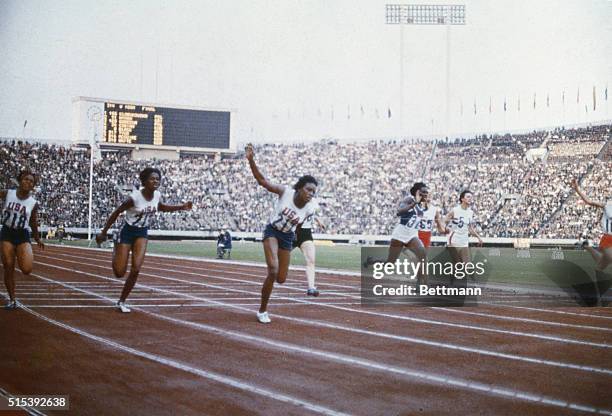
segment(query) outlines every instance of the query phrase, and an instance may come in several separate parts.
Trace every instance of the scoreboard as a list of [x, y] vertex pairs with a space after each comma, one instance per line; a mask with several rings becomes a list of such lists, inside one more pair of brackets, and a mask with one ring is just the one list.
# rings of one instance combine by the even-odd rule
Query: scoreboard
[[103, 123], [103, 136], [100, 141], [104, 143], [111, 143], [143, 145], [174, 146], [227, 149], [230, 144], [230, 111], [219, 111], [199, 110], [119, 103], [113, 102], [104, 102]]

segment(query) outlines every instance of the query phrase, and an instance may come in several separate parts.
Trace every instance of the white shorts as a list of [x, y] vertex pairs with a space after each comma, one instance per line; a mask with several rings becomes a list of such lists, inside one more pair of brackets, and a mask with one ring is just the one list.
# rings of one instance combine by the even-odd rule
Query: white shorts
[[469, 235], [465, 234], [458, 234], [452, 231], [448, 238], [447, 243], [447, 247], [456, 247], [458, 248], [469, 247]]
[[406, 244], [415, 238], [418, 238], [418, 230], [409, 228], [401, 224], [397, 224], [393, 230], [391, 238], [399, 241]]

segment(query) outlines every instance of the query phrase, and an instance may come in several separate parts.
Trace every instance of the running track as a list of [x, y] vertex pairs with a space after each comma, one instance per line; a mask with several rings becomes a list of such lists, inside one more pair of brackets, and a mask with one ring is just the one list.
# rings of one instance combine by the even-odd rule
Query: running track
[[136, 287], [127, 302], [134, 308], [132, 314], [121, 314], [113, 308], [124, 281], [112, 277], [109, 252], [54, 246], [43, 252], [36, 250], [34, 272], [26, 278], [16, 271], [17, 297], [25, 307], [15, 311], [0, 310], [0, 386], [6, 393], [28, 395], [53, 394], [70, 396], [70, 412], [42, 410], [43, 414], [114, 415], [264, 415], [348, 414], [357, 415], [522, 414], [553, 415], [578, 414], [612, 414], [612, 311], [607, 308], [528, 308], [517, 306], [482, 306], [475, 308], [360, 307], [358, 276], [317, 273], [320, 298], [306, 297], [304, 271], [292, 271], [285, 286], [276, 285], [269, 309], [273, 321], [270, 326], [257, 323], [255, 317], [265, 268], [258, 266], [147, 256]]

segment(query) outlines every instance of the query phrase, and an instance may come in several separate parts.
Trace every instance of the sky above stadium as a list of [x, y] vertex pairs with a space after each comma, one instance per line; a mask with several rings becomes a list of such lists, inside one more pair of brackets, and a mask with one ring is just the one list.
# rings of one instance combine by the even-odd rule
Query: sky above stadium
[[[607, 88], [612, 85], [612, 0], [491, 1], [485, 0], [466, 1], [467, 25], [450, 28], [450, 67], [449, 124], [446, 119], [447, 28], [438, 26], [401, 26], [385, 24], [385, 2], [368, 0], [188, 1], [60, 1], [1, 0], [0, 8], [0, 137], [30, 137], [54, 140], [71, 140], [72, 98], [78, 96], [234, 110], [233, 133], [236, 142], [289, 141], [443, 135], [447, 132], [455, 135], [486, 131], [509, 131], [612, 119]], [[403, 35], [403, 96], [400, 92], [400, 50]]]

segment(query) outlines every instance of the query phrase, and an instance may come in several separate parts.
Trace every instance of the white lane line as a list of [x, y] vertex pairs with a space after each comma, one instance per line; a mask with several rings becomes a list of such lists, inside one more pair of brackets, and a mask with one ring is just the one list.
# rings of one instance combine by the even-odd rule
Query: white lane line
[[[612, 411], [586, 406], [552, 398], [488, 384], [420, 371], [393, 365], [392, 366], [360, 358], [278, 341], [234, 331], [227, 330], [209, 325], [187, 321], [147, 311], [139, 311], [156, 318], [223, 336], [227, 338], [238, 340], [259, 346], [263, 344], [284, 351], [292, 351], [307, 355], [312, 355], [330, 361], [334, 361], [346, 364], [403, 376], [421, 381], [425, 380], [433, 383], [446, 385], [502, 397], [516, 399], [564, 408], [570, 408], [591, 413], [612, 414]], [[36, 277], [95, 296], [113, 303], [113, 300], [89, 291], [66, 285], [59, 281], [41, 276], [35, 275]], [[26, 308], [31, 313], [39, 315], [43, 319], [62, 326], [74, 329], [66, 324], [60, 323]], [[94, 339], [99, 337], [77, 330], [89, 335]], [[130, 349], [112, 341], [105, 341]], [[142, 352], [142, 354], [151, 354]]]
[[[183, 302], [178, 304], [136, 304], [130, 303], [130, 306], [141, 308], [188, 308], [198, 307], [205, 308], [226, 308], [233, 309], [235, 305], [228, 305], [224, 306], [207, 303], [187, 303]], [[31, 308], [65, 309], [112, 308], [116, 308], [116, 305], [57, 305], [59, 304], [42, 305], [27, 303], [27, 304], [20, 301], [20, 303]], [[261, 304], [257, 303], [241, 303], [238, 305], [245, 306], [257, 307]], [[286, 303], [282, 303], [278, 306], [303, 306]], [[97, 299], [92, 301], [101, 302]]]
[[[580, 313], [561, 311], [554, 309], [537, 308], [512, 305], [507, 305], [489, 304], [492, 306], [503, 308], [505, 307], [510, 308], [514, 308], [537, 311], [548, 313], [579, 316], [591, 318], [612, 319], [612, 316], [598, 315], [594, 313], [587, 314], [585, 313]], [[233, 274], [253, 275], [238, 271], [243, 270], [237, 267], [233, 269], [239, 272], [227, 270], [225, 268], [221, 269], [214, 269], [214, 271], [219, 271], [223, 272], [226, 271]], [[343, 287], [359, 291], [360, 286], [334, 284], [334, 286]], [[176, 267], [195, 270], [200, 270], [200, 269], [192, 266], [182, 265], [173, 265]], [[345, 275], [349, 276], [360, 277], [360, 272], [349, 272]], [[152, 257], [170, 258], [176, 261], [177, 257], [160, 256], [152, 253]], [[323, 269], [317, 269], [317, 272], [331, 274], [333, 274], [333, 271], [327, 272]], [[164, 263], [158, 263], [152, 261], [147, 263], [150, 265], [159, 264], [164, 265]], [[203, 262], [207, 262], [207, 259], [194, 259]], [[577, 307], [573, 304], [569, 304], [568, 307]], [[99, 257], [95, 257], [99, 260], [103, 260], [105, 258]], [[331, 277], [321, 277], [327, 279], [332, 279]], [[506, 315], [495, 315], [498, 316], [508, 316]], [[317, 275], [317, 280], [321, 279]], [[248, 266], [252, 266], [252, 264], [248, 264]], [[222, 263], [220, 260], [218, 263]]]
[[87, 332], [64, 323], [55, 320], [39, 313], [27, 307], [22, 307], [23, 310], [42, 320], [99, 343], [111, 348], [143, 358], [151, 361], [205, 378], [225, 385], [289, 404], [321, 414], [333, 416], [349, 416], [347, 414], [297, 398], [292, 396], [286, 395], [280, 392], [264, 388], [227, 376], [201, 369], [158, 355], [145, 352]]
[[[479, 331], [532, 338], [569, 344], [582, 345], [601, 348], [612, 349], [612, 345], [608, 344], [574, 339], [542, 334], [492, 328], [473, 325], [454, 323], [429, 319], [398, 315], [352, 308], [299, 299], [273, 295], [272, 298], [283, 300], [292, 300], [298, 303], [308, 303], [330, 308], [351, 312], [394, 319], [416, 322], [432, 325], [444, 326]], [[186, 283], [190, 282], [194, 285], [223, 289], [227, 291], [240, 293], [257, 294], [249, 291], [231, 288], [194, 281], [187, 281], [183, 279], [171, 278], [149, 273], [143, 273], [141, 270], [140, 276], [149, 276], [169, 281]], [[206, 274], [189, 272], [183, 272], [172, 269], [166, 269], [158, 268], [158, 270], [173, 273], [175, 272], [202, 277], [207, 277], [223, 281], [236, 279], [215, 276]], [[51, 264], [41, 262], [40, 264], [62, 269], [62, 267]], [[83, 263], [64, 259], [62, 261], [68, 263]], [[89, 266], [101, 268], [106, 267], [88, 263]], [[77, 271], [72, 268], [67, 270]], [[255, 281], [251, 283], [258, 285]], [[143, 285], [138, 285], [141, 287], [147, 287]], [[39, 255], [38, 257], [47, 257]], [[249, 282], [242, 280], [238, 280], [244, 282]]]
[[[46, 414], [41, 412], [41, 411], [33, 407], [25, 406], [18, 406], [18, 408], [22, 409], [28, 413], [28, 415], [41, 416], [46, 416]], [[0, 387], [0, 396], [1, 396], [7, 399], [12, 398], [16, 397], [15, 396], [4, 389]], [[0, 411], [0, 413], [4, 413], [6, 411]]]
[[[590, 313], [584, 313], [572, 312], [560, 310], [539, 308], [522, 306], [510, 305], [504, 305], [503, 307], [518, 309], [523, 309], [533, 311], [558, 314], [583, 317], [605, 319], [612, 319], [612, 316], [607, 316]], [[499, 306], [494, 304], [487, 304], [487, 306]]]
[[[153, 257], [166, 258], [172, 260], [182, 260], [216, 264], [223, 265], [227, 265], [225, 264], [251, 267], [257, 267], [265, 270], [266, 266], [256, 262], [249, 262], [232, 260], [195, 257], [160, 254], [156, 253], [147, 253], [147, 257]], [[107, 249], [89, 247], [67, 246], [59, 246], [55, 244], [51, 244], [48, 246], [55, 247], [60, 249], [65, 248], [90, 251], [100, 253], [100, 259], [107, 259], [112, 252]], [[331, 274], [341, 276], [359, 276], [359, 272], [333, 269], [317, 268], [318, 272], [327, 274]], [[290, 270], [296, 270], [305, 271], [305, 266], [290, 265]], [[53, 254], [60, 253], [64, 254], [61, 250], [53, 251]]]
[[[557, 367], [603, 374], [612, 375], [612, 370], [605, 369], [555, 361], [527, 357], [511, 354], [502, 353], [476, 348], [460, 346], [454, 344], [430, 341], [412, 337], [402, 336], [342, 326], [323, 322], [285, 316], [278, 314], [274, 316], [303, 324], [371, 336], [386, 338], [409, 343], [479, 354], [499, 358]], [[252, 310], [240, 305], [235, 305], [189, 295], [183, 295], [189, 299], [207, 302], [229, 308], [252, 314]], [[108, 277], [58, 266], [52, 266], [54, 267], [103, 279], [109, 279]], [[69, 284], [44, 277], [37, 274], [32, 275], [46, 281], [53, 282], [65, 287], [70, 287]], [[72, 289], [85, 293], [92, 294], [92, 292], [75, 287]], [[103, 297], [103, 295], [91, 295], [94, 296]], [[163, 291], [167, 293], [174, 293], [170, 291]]]
[[[530, 318], [523, 318], [526, 322], [530, 322], [536, 324], [555, 326], [559, 326], [576, 325], [571, 327], [586, 329], [592, 329], [604, 331], [612, 331], [612, 329], [594, 326], [590, 326], [575, 324], [566, 324], [553, 321], [543, 320], [527, 320]], [[504, 315], [500, 315], [495, 313], [481, 315], [494, 319], [507, 319], [516, 320], [520, 318]], [[219, 270], [212, 270], [208, 272], [214, 271], [252, 277], [256, 277], [251, 274], [240, 271], [234, 271], [221, 269]], [[336, 295], [346, 297], [360, 298], [360, 296], [356, 296], [349, 292], [344, 293], [325, 291], [326, 295]], [[556, 312], [561, 312], [553, 310], [530, 308], [512, 305], [504, 305], [510, 308], [519, 308], [545, 311]], [[192, 266], [182, 265], [174, 265], [172, 266], [181, 269], [202, 270]], [[611, 317], [597, 315], [581, 314], [586, 317], [593, 317], [607, 319], [612, 319]], [[153, 265], [167, 266], [163, 263], [157, 263], [152, 261], [144, 265], [144, 267], [150, 267]], [[178, 269], [172, 270], [165, 269], [165, 271], [177, 271], [181, 273], [201, 275], [201, 273], [192, 273], [179, 270]], [[354, 286], [334, 285], [341, 287], [360, 289], [360, 286]], [[242, 284], [253, 284], [253, 282], [238, 281]], [[69, 254], [61, 254], [70, 257], [77, 257]], [[522, 302], [522, 300], [513, 300], [512, 302]], [[100, 258], [97, 258], [98, 261], [104, 261]], [[501, 306], [497, 305], [493, 304], [493, 306]], [[571, 304], [567, 306], [572, 306]]]
[[433, 307], [433, 309], [443, 310], [448, 311], [453, 313], [473, 315], [504, 320], [523, 322], [541, 324], [563, 327], [601, 331], [612, 332], [612, 328], [575, 324], [560, 323], [560, 322], [545, 321], [528, 318], [512, 317], [495, 315], [491, 316], [491, 314], [469, 311], [458, 308]]

